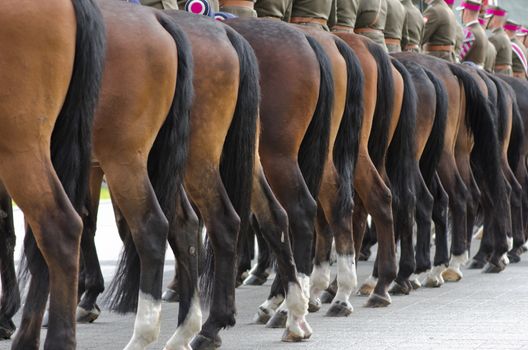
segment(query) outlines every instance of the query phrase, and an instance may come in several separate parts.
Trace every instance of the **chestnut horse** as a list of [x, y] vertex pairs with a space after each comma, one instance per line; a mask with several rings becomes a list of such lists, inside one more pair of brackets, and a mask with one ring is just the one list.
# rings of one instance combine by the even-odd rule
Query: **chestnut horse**
[[[44, 347], [48, 349], [75, 349], [75, 311], [80, 238], [82, 229], [80, 216], [75, 212], [81, 210], [90, 158], [90, 132], [102, 74], [104, 57], [104, 27], [100, 12], [93, 1], [79, 1], [53, 0], [48, 2], [16, 1], [4, 1], [0, 4], [2, 60], [1, 79], [6, 88], [0, 100], [3, 129], [0, 157], [3, 163], [0, 172], [0, 178], [7, 191], [24, 212], [28, 226], [25, 243], [29, 253], [28, 264], [31, 280], [23, 313], [21, 326], [12, 345], [12, 349], [38, 349], [40, 341], [40, 326], [49, 292], [50, 298], [50, 323]], [[7, 234], [2, 235], [1, 251], [2, 279], [4, 291], [2, 299], [2, 337], [9, 337], [15, 329], [10, 319], [19, 307], [19, 300], [12, 260], [13, 255], [14, 241], [12, 226], [7, 222]]]

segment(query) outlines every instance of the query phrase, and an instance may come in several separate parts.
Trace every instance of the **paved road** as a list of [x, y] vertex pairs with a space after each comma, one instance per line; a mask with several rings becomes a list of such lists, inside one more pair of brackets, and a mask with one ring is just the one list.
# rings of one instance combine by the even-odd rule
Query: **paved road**
[[[238, 322], [234, 328], [221, 332], [225, 349], [332, 349], [490, 349], [528, 349], [528, 262], [522, 262], [497, 275], [488, 275], [475, 271], [464, 271], [465, 277], [461, 282], [447, 285], [437, 289], [422, 289], [407, 296], [393, 298], [393, 304], [386, 309], [369, 309], [362, 307], [367, 299], [355, 296], [350, 299], [356, 311], [349, 317], [344, 319], [327, 318], [323, 316], [328, 306], [324, 306], [321, 313], [308, 315], [308, 319], [314, 330], [314, 334], [310, 340], [299, 344], [280, 343], [282, 331], [253, 324], [252, 317], [258, 305], [265, 299], [270, 283], [263, 287], [242, 287], [237, 290]], [[94, 324], [78, 326], [78, 350], [103, 349], [107, 350], [122, 349], [132, 333], [134, 315], [120, 316], [105, 311]], [[108, 261], [102, 266], [108, 281], [113, 272], [118, 242], [112, 220], [111, 208], [106, 203], [100, 220], [98, 242], [103, 260]], [[161, 349], [176, 327], [177, 319], [177, 304], [163, 304], [161, 340], [148, 349]], [[359, 264], [359, 275], [360, 281], [367, 277], [372, 266], [371, 262]], [[172, 272], [172, 263], [168, 262], [165, 276], [166, 282], [170, 279]], [[9, 342], [0, 342], [0, 349], [6, 349], [10, 346]]]

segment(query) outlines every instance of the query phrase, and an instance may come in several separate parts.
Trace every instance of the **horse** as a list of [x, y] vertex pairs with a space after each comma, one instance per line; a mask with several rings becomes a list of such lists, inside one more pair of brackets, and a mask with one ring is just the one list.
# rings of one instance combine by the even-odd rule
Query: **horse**
[[[486, 83], [490, 92], [490, 105], [496, 106], [495, 111], [497, 129], [501, 150], [501, 166], [510, 191], [511, 230], [513, 240], [508, 243], [515, 246], [509, 247], [508, 260], [511, 262], [520, 262], [520, 251], [517, 250], [525, 243], [524, 235], [522, 211], [522, 186], [517, 180], [512, 168], [518, 164], [520, 157], [523, 129], [518, 110], [515, 93], [511, 87], [502, 80], [492, 75], [479, 72]], [[486, 262], [493, 248], [493, 239], [484, 229], [483, 238], [479, 250], [473, 259], [469, 267], [472, 268], [482, 268]], [[490, 227], [490, 221], [486, 216], [487, 212], [484, 212], [484, 225]], [[468, 232], [468, 242], [471, 242], [471, 232]]]
[[[390, 291], [395, 294], [408, 294], [410, 290], [419, 288], [421, 284], [417, 276], [431, 269], [430, 252], [431, 230], [431, 222], [434, 210], [433, 183], [443, 147], [447, 113], [447, 93], [443, 85], [436, 76], [425, 68], [415, 64], [405, 53], [391, 54], [403, 64], [411, 76], [415, 87], [416, 95], [416, 151], [415, 158], [418, 163], [413, 169], [415, 178], [415, 189], [417, 198], [415, 210], [415, 216], [417, 231], [415, 265], [412, 265], [413, 253], [412, 232], [407, 236], [406, 241], [402, 238], [401, 259], [410, 261], [405, 276], [409, 279], [401, 279], [406, 282], [403, 284], [397, 279], [395, 284]], [[401, 275], [405, 271], [400, 268], [398, 274]], [[409, 270], [412, 270], [413, 275], [409, 275]]]
[[[40, 341], [40, 325], [49, 292], [50, 298], [50, 324], [44, 347], [48, 349], [75, 349], [75, 312], [79, 247], [82, 225], [77, 211], [81, 209], [90, 154], [90, 132], [101, 80], [105, 50], [104, 26], [100, 12], [93, 1], [75, 1], [53, 0], [43, 3], [3, 1], [0, 7], [3, 26], [0, 32], [0, 41], [4, 50], [0, 75], [7, 89], [0, 99], [3, 128], [0, 156], [2, 163], [0, 178], [7, 193], [14, 199], [24, 213], [28, 227], [24, 244], [29, 249], [28, 266], [31, 279], [20, 327], [12, 344], [12, 349], [38, 349]], [[13, 262], [14, 236], [11, 224], [6, 222], [7, 230], [3, 235], [1, 247], [3, 294], [1, 305], [3, 337], [9, 337], [15, 330], [10, 319], [20, 306]], [[10, 206], [3, 200], [4, 208]]]
[[[259, 315], [264, 313], [269, 326], [284, 326], [284, 317], [277, 322], [269, 318], [282, 303], [280, 310], [288, 310], [283, 341], [301, 340], [310, 337], [312, 332], [304, 318], [307, 307], [306, 299], [294, 309], [289, 299], [299, 293], [298, 299], [303, 300], [308, 286], [312, 238], [317, 207], [313, 194], [317, 195], [322, 180], [329, 144], [331, 125], [330, 117], [333, 105], [333, 82], [330, 62], [323, 49], [316, 41], [293, 27], [276, 21], [261, 19], [239, 19], [226, 21], [250, 43], [258, 59], [261, 78], [262, 99], [260, 109], [262, 127], [259, 142], [259, 155], [265, 175], [273, 192], [288, 215], [286, 229], [273, 237], [268, 229], [277, 225], [270, 225], [270, 218], [254, 212], [254, 228], [261, 231], [279, 259], [279, 273], [274, 283], [270, 297], [259, 309]], [[280, 263], [285, 251], [292, 249], [286, 237], [291, 234], [293, 254], [298, 274], [286, 273]], [[290, 83], [287, 89], [283, 83], [285, 76]], [[300, 333], [292, 325], [301, 325]]]

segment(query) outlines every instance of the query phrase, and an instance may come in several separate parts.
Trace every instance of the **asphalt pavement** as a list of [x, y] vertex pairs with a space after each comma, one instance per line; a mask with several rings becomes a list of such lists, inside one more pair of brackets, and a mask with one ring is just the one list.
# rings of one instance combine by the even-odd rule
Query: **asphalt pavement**
[[[528, 349], [528, 263], [523, 260], [520, 264], [511, 265], [501, 274], [484, 274], [479, 271], [464, 270], [464, 277], [459, 283], [450, 283], [435, 289], [420, 289], [407, 296], [394, 296], [389, 307], [381, 309], [371, 309], [363, 307], [366, 301], [365, 297], [353, 296], [350, 301], [354, 307], [354, 313], [346, 318], [330, 318], [323, 316], [329, 305], [324, 305], [319, 313], [308, 315], [307, 319], [314, 331], [312, 338], [301, 343], [284, 343], [280, 341], [282, 333], [281, 329], [269, 329], [253, 323], [253, 316], [259, 304], [266, 298], [271, 281], [260, 287], [243, 286], [237, 289], [237, 326], [221, 332], [224, 349], [242, 349], [246, 350], [269, 349], [319, 349], [323, 350], [366, 349]], [[99, 319], [92, 324], [80, 324], [77, 329], [78, 350], [101, 349], [109, 350], [122, 349], [126, 345], [133, 330], [134, 315], [116, 315], [104, 309]], [[104, 278], [109, 281], [114, 271], [120, 242], [117, 236], [110, 204], [104, 202], [101, 207], [97, 244], [103, 265]], [[163, 304], [160, 340], [147, 349], [161, 349], [176, 328], [178, 304]], [[368, 276], [372, 267], [372, 262], [359, 262], [358, 273], [360, 283]], [[173, 275], [173, 263], [168, 253], [165, 276], [165, 284]], [[16, 212], [17, 231], [21, 233], [22, 221], [21, 214]], [[11, 341], [0, 341], [0, 349], [9, 349]], [[20, 312], [15, 321], [19, 322]], [[43, 329], [42, 338], [47, 333]], [[528, 254], [522, 258], [528, 260]]]

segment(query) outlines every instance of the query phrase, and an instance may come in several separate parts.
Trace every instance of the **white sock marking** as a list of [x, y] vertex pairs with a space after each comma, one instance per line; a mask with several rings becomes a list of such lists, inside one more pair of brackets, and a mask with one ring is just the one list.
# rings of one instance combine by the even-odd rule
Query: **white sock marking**
[[143, 350], [150, 344], [157, 340], [160, 330], [161, 300], [156, 300], [150, 295], [140, 291], [138, 298], [138, 305], [134, 327], [134, 331], [131, 339], [124, 350]]
[[178, 327], [173, 335], [166, 344], [164, 350], [190, 350], [191, 348], [190, 343], [195, 336], [200, 331], [202, 322], [202, 315], [198, 293], [199, 292], [195, 291], [191, 303], [189, 310], [184, 322]]

